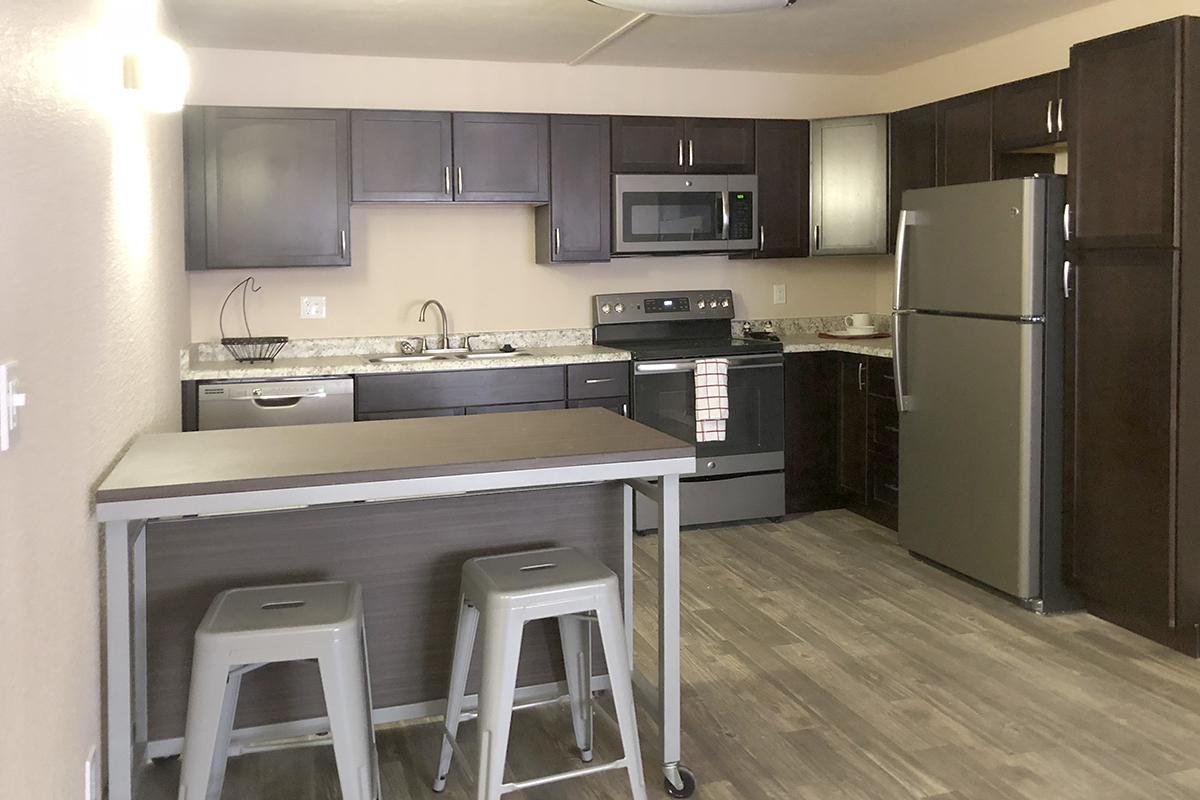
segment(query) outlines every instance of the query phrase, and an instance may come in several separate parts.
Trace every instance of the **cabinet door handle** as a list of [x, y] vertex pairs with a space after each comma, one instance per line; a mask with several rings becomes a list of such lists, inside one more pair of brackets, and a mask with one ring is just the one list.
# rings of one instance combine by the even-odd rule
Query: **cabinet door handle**
[[554, 230], [554, 254], [557, 255], [561, 252], [561, 233], [560, 228], [556, 226]]
[[820, 249], [820, 224], [814, 226], [814, 238], [815, 240], [813, 250], [818, 252]]
[[1062, 284], [1064, 299], [1070, 300], [1071, 292], [1070, 279], [1072, 266], [1070, 261], [1064, 261], [1062, 277]]
[[884, 426], [884, 430], [888, 432], [895, 433], [899, 433], [899, 428], [895, 426]]
[[899, 489], [898, 485], [885, 483], [884, 488], [892, 492], [898, 493]]
[[866, 362], [860, 361], [858, 365], [858, 387], [860, 391], [866, 389], [864, 372], [865, 374]]
[[449, 196], [452, 192], [451, 175], [451, 167], [448, 165], [444, 167], [444, 193]]
[[681, 168], [684, 164], [683, 155], [683, 140], [682, 138], [678, 140], [678, 164]]
[[585, 380], [585, 384], [591, 385], [596, 384], [601, 384], [605, 383], [612, 382], [613, 378], [590, 378]]
[[1054, 134], [1053, 117], [1053, 113], [1054, 101], [1050, 99], [1047, 103], [1046, 116], [1046, 126], [1048, 134]]
[[759, 248], [760, 252], [765, 250], [765, 226], [760, 224], [760, 241]]
[[689, 167], [694, 165], [694, 151], [693, 140], [689, 138], [688, 143], [688, 165]]
[[340, 229], [340, 257], [345, 259], [347, 248], [347, 233], [345, 229]]
[[1057, 128], [1059, 133], [1064, 132], [1064, 121], [1063, 110], [1064, 102], [1063, 98], [1059, 98], [1057, 105]]
[[463, 192], [463, 169], [460, 165], [456, 170], [457, 180], [457, 192], [460, 196]]
[[1064, 207], [1063, 217], [1064, 233], [1064, 238], [1067, 242], [1071, 240], [1071, 230], [1070, 205], [1068, 202]]
[[629, 416], [628, 409], [628, 403], [622, 403], [622, 416], [627, 417]]

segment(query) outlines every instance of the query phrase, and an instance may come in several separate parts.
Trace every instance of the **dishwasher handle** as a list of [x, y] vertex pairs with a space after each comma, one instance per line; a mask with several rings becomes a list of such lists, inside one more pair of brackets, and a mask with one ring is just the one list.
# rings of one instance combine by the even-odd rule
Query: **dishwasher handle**
[[[255, 406], [265, 410], [293, 408], [306, 398], [303, 396], [273, 396], [271, 397], [259, 397], [245, 398], [252, 401]], [[307, 397], [324, 397], [327, 395], [321, 394], [319, 395], [310, 395]]]

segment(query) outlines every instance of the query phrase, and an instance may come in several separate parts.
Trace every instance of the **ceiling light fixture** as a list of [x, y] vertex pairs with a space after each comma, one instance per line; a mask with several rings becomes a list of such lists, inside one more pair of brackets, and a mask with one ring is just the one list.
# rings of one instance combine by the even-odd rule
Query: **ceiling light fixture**
[[701, 16], [735, 14], [781, 9], [793, 6], [797, 0], [591, 0], [598, 4], [626, 11], [667, 16]]

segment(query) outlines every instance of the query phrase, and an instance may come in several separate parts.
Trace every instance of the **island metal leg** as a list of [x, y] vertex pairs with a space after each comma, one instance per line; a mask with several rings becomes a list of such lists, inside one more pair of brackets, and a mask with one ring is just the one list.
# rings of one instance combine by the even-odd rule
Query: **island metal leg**
[[109, 800], [133, 800], [140, 767], [145, 758], [148, 729], [147, 711], [145, 568], [145, 521], [110, 521], [105, 523], [106, 650], [107, 760], [106, 778]]
[[[679, 474], [660, 476], [658, 482], [633, 481], [628, 484], [657, 503], [659, 518], [659, 671], [657, 687], [638, 671], [633, 672], [634, 684], [643, 698], [649, 698], [654, 705], [661, 731], [665, 788], [670, 797], [690, 797], [695, 789], [694, 774], [681, 764], [680, 576]], [[626, 539], [631, 541], [633, 533], [632, 491], [626, 488]], [[627, 557], [632, 558], [631, 545]]]

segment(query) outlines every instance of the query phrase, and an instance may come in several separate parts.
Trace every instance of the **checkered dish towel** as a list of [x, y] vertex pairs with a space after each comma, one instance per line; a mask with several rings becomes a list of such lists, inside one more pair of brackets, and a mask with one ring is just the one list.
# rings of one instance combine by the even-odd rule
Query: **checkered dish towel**
[[729, 416], [728, 381], [729, 360], [724, 358], [698, 359], [695, 364], [696, 430], [696, 442], [724, 441], [726, 437], [726, 422]]

